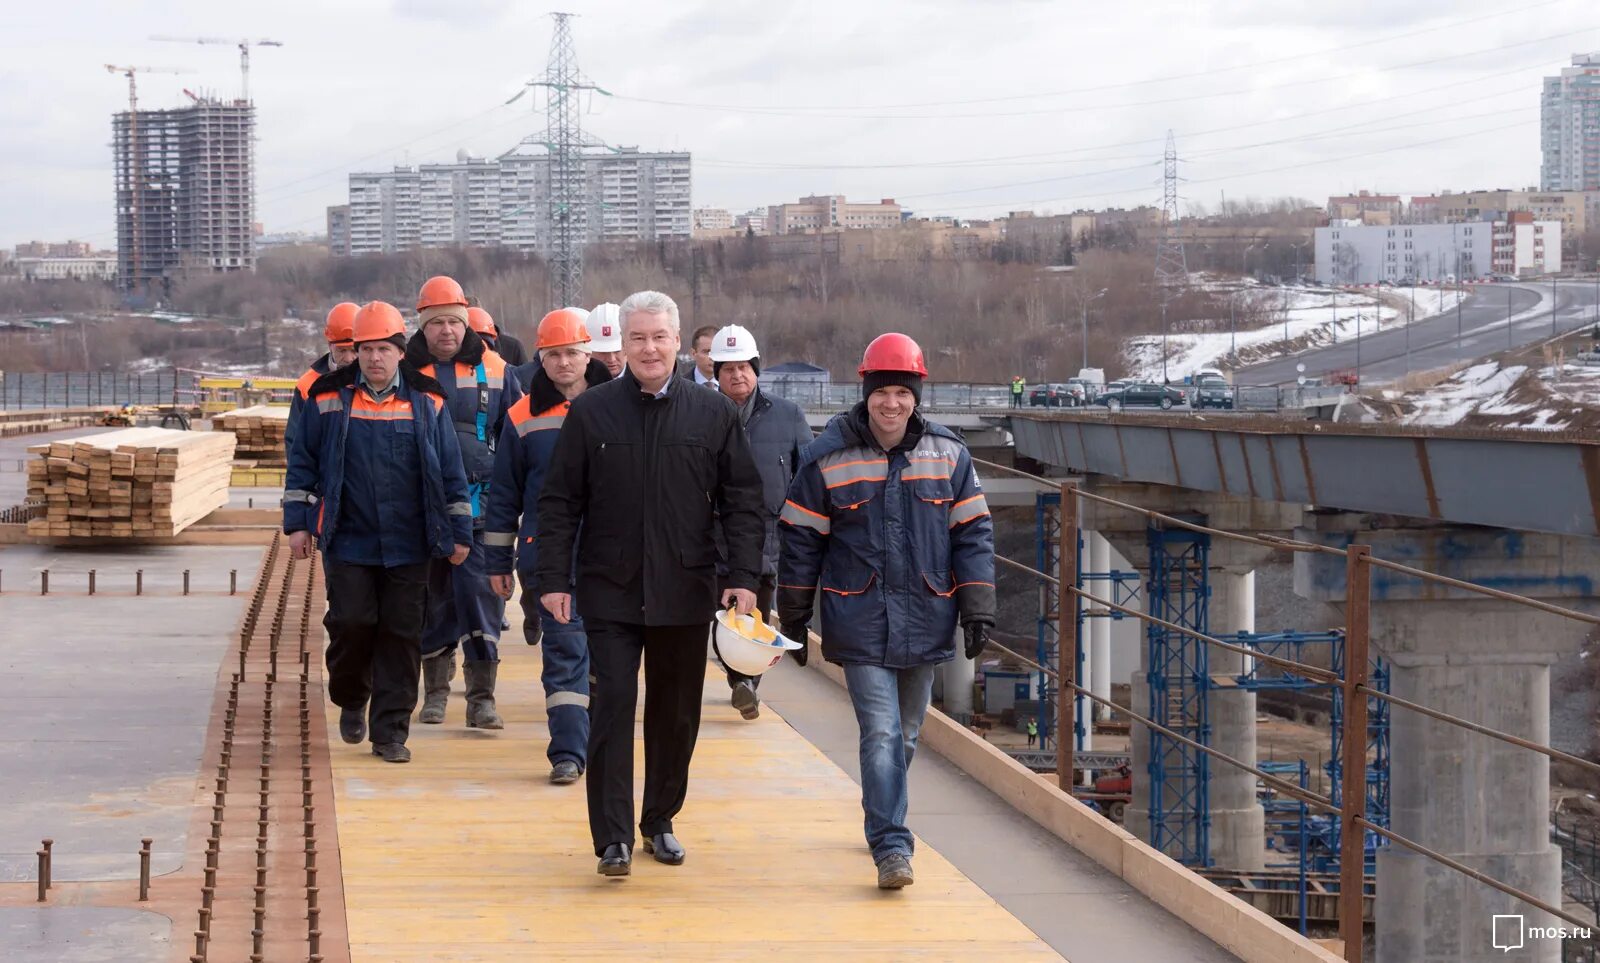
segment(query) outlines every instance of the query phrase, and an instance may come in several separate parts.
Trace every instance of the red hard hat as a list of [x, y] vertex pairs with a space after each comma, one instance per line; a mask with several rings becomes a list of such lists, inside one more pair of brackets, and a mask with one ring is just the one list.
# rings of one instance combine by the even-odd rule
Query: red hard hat
[[562, 308], [549, 312], [538, 324], [536, 349], [540, 350], [570, 345], [587, 345], [591, 338], [586, 326], [584, 316], [572, 308]]
[[858, 374], [864, 376], [870, 372], [885, 371], [912, 373], [925, 378], [928, 374], [922, 349], [909, 336], [898, 333], [886, 333], [875, 338], [865, 350]]
[[405, 329], [404, 320], [399, 310], [389, 303], [381, 301], [372, 301], [361, 307], [354, 317], [352, 327], [353, 340], [357, 343], [386, 340], [396, 335], [404, 335]]
[[460, 284], [448, 276], [436, 276], [427, 280], [421, 288], [416, 307], [418, 311], [430, 307], [446, 305], [459, 305], [465, 308], [468, 304], [467, 298]]
[[352, 326], [354, 318], [360, 309], [357, 304], [350, 302], [340, 302], [329, 311], [326, 317], [324, 336], [327, 343], [343, 345], [353, 342]]
[[494, 320], [486, 310], [480, 307], [473, 306], [467, 309], [468, 326], [480, 335], [493, 338], [497, 336]]

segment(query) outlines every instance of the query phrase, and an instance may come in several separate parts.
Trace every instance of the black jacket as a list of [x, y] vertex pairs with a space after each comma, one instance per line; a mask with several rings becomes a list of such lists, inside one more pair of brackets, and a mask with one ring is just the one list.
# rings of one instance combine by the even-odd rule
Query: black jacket
[[496, 336], [495, 350], [506, 362], [508, 366], [514, 367], [526, 364], [529, 359], [525, 347], [521, 341], [516, 337], [502, 332]]
[[536, 580], [540, 594], [569, 592], [572, 578], [566, 563], [577, 549], [577, 610], [582, 617], [649, 625], [685, 625], [708, 622], [717, 608], [714, 520], [718, 515], [727, 544], [730, 585], [754, 591], [758, 585], [765, 530], [761, 480], [732, 402], [675, 377], [663, 399], [644, 396], [630, 370], [616, 379], [590, 389], [574, 400], [566, 416], [538, 502], [539, 547]]

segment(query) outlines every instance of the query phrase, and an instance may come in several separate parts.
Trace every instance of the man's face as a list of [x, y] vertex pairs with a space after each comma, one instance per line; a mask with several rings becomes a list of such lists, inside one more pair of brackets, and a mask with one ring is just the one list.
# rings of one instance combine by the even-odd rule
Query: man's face
[[342, 344], [329, 344], [329, 358], [333, 368], [338, 369], [345, 367], [354, 362], [357, 356], [357, 349], [353, 343], [346, 343]]
[[708, 335], [704, 335], [694, 341], [692, 348], [692, 356], [696, 367], [704, 378], [710, 380], [713, 376], [713, 365], [710, 355], [712, 338]]
[[624, 351], [610, 351], [608, 352], [594, 352], [593, 357], [605, 365], [612, 378], [619, 377], [625, 365]]
[[361, 372], [369, 382], [379, 386], [387, 385], [394, 377], [403, 354], [400, 348], [388, 341], [361, 342], [357, 350]]
[[867, 409], [872, 426], [878, 433], [893, 436], [903, 432], [915, 407], [915, 395], [905, 386], [886, 386], [875, 391], [867, 398]]
[[736, 404], [743, 405], [757, 387], [757, 375], [751, 364], [747, 361], [722, 362], [717, 374], [717, 379], [722, 393]]
[[557, 388], [564, 390], [582, 381], [590, 354], [570, 345], [545, 349], [540, 352], [540, 359], [543, 370]]
[[624, 340], [624, 351], [627, 362], [637, 380], [652, 383], [665, 380], [671, 373], [681, 342], [680, 334], [666, 312], [632, 312], [627, 316]]
[[461, 347], [467, 326], [461, 319], [451, 316], [439, 316], [430, 320], [421, 328], [430, 353], [435, 359], [443, 361], [453, 359]]

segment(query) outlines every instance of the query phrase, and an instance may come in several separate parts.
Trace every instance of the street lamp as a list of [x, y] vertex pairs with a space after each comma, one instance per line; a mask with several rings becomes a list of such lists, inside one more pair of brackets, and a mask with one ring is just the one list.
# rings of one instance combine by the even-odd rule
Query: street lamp
[[1083, 299], [1081, 303], [1083, 348], [1083, 368], [1088, 369], [1088, 344], [1087, 321], [1088, 306], [1090, 302], [1100, 299], [1108, 293], [1109, 288], [1103, 288], [1091, 297]]

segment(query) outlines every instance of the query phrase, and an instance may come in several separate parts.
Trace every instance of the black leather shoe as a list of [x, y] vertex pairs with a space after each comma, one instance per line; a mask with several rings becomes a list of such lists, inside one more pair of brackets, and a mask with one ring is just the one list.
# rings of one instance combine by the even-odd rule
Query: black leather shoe
[[629, 875], [631, 871], [631, 852], [629, 844], [621, 843], [613, 843], [607, 847], [599, 861], [597, 871], [600, 875], [616, 877]]
[[341, 709], [339, 724], [340, 735], [344, 742], [351, 744], [359, 744], [366, 738], [366, 726], [364, 709]]
[[661, 833], [644, 839], [643, 843], [644, 851], [648, 854], [652, 854], [656, 861], [670, 865], [681, 865], [685, 858], [685, 851], [672, 833]]

